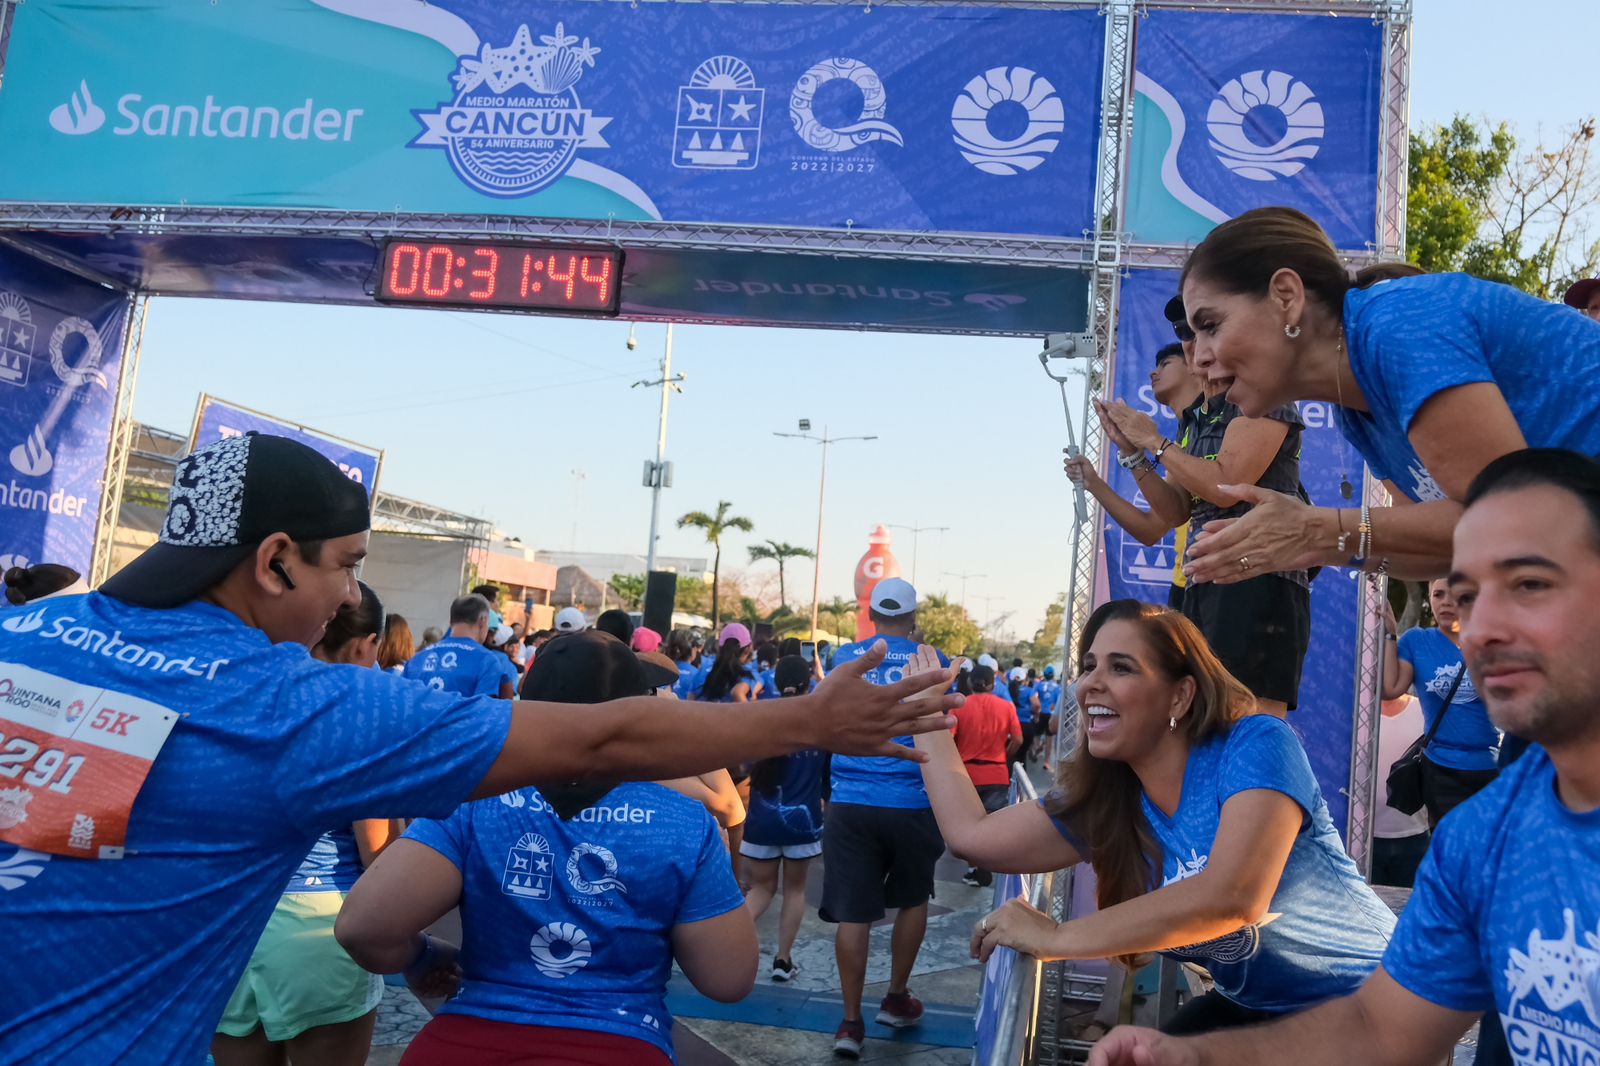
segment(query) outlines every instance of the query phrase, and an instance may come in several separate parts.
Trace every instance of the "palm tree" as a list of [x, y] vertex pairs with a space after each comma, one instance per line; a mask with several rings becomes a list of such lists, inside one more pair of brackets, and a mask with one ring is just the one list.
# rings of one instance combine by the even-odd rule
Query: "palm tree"
[[843, 632], [848, 623], [852, 622], [859, 606], [856, 602], [839, 597], [835, 597], [829, 601], [822, 603], [819, 607], [819, 614], [831, 616], [833, 619], [832, 632], [843, 640], [846, 636], [853, 637], [855, 633], [854, 626], [848, 626], [852, 631], [848, 634]]
[[679, 528], [694, 527], [702, 530], [708, 543], [714, 546], [714, 560], [712, 584], [712, 619], [714, 628], [720, 628], [719, 591], [721, 540], [724, 533], [731, 529], [747, 532], [753, 531], [753, 524], [749, 518], [729, 514], [732, 504], [728, 501], [719, 501], [714, 515], [701, 511], [694, 511], [680, 517], [677, 522]]
[[787, 559], [799, 557], [815, 559], [815, 554], [812, 550], [785, 543], [780, 543], [769, 539], [748, 549], [751, 564], [763, 560], [773, 560], [778, 564], [780, 583], [780, 607], [786, 606], [785, 566]]

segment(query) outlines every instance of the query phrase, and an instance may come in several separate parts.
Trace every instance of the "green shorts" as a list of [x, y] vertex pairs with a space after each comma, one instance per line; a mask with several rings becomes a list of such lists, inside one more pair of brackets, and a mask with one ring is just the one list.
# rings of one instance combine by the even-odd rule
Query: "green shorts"
[[312, 1027], [355, 1020], [374, 1010], [383, 997], [383, 979], [360, 968], [334, 940], [334, 924], [345, 895], [339, 891], [285, 894], [278, 903], [218, 1023], [217, 1033], [237, 1037], [247, 1036], [260, 1026], [270, 1041], [289, 1041]]

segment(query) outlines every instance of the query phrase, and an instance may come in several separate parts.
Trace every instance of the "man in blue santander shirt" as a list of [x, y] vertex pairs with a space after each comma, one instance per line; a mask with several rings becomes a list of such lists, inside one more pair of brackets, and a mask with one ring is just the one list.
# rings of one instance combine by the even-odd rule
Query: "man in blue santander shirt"
[[433, 689], [468, 696], [486, 695], [509, 699], [515, 695], [516, 669], [507, 656], [489, 649], [484, 644], [491, 629], [492, 611], [488, 600], [478, 593], [472, 593], [453, 600], [450, 609], [450, 633], [444, 639], [418, 653], [406, 664], [403, 677], [423, 683]]
[[1403, 1066], [1439, 1062], [1480, 1013], [1493, 1008], [1502, 1022], [1510, 1061], [1519, 1066], [1580, 1066], [1600, 1062], [1600, 788], [1600, 658], [1600, 613], [1600, 465], [1576, 452], [1530, 448], [1490, 462], [1472, 483], [1455, 532], [1449, 587], [1461, 614], [1461, 645], [1466, 664], [1495, 724], [1534, 743], [1524, 756], [1440, 823], [1382, 965], [1357, 992], [1280, 1022], [1183, 1041], [1138, 1028], [1113, 1031], [1092, 1053], [1090, 1066], [1264, 1066], [1293, 1060], [1298, 1066]]
[[0, 1059], [10, 1062], [157, 1064], [201, 1061], [224, 1006], [290, 875], [322, 832], [368, 817], [445, 817], [461, 802], [532, 785], [666, 779], [816, 746], [862, 754], [903, 754], [890, 738], [950, 726], [947, 716], [914, 717], [923, 708], [896, 702], [929, 685], [923, 679], [883, 689], [861, 679], [883, 656], [877, 650], [806, 697], [732, 709], [635, 697], [604, 703], [577, 717], [565, 705], [455, 695], [376, 671], [318, 662], [307, 653], [341, 605], [359, 601], [354, 571], [365, 554], [370, 516], [366, 492], [315, 451], [282, 437], [249, 435], [212, 444], [179, 462], [160, 540], [93, 594], [59, 597], [0, 612], [0, 733], [26, 758], [0, 786], [0, 928], [18, 931], [28, 956], [25, 979], [11, 981], [0, 1017]]
[[[889, 988], [876, 1015], [877, 1023], [901, 1029], [920, 1023], [924, 1007], [907, 987], [926, 930], [927, 905], [934, 892], [934, 867], [944, 849], [917, 764], [879, 757], [835, 757], [831, 771], [831, 795], [823, 832], [824, 881], [819, 917], [838, 924], [835, 945], [845, 1015], [835, 1036], [835, 1055], [858, 1059], [866, 1033], [861, 1009], [871, 925], [895, 908]], [[902, 578], [880, 580], [870, 598], [870, 617], [887, 652], [882, 662], [864, 676], [876, 684], [894, 684], [902, 680], [904, 667], [916, 654], [916, 590]], [[834, 670], [858, 661], [871, 645], [860, 642], [839, 647], [834, 659]]]

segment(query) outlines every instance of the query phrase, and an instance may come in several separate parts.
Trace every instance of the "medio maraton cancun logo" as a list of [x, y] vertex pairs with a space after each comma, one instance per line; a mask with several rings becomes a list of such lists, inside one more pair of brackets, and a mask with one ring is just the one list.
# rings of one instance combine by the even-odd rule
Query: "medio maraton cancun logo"
[[526, 24], [521, 26], [510, 44], [500, 50], [484, 44], [478, 56], [462, 56], [453, 77], [456, 97], [435, 111], [414, 111], [425, 130], [407, 146], [443, 148], [457, 176], [475, 189], [500, 198], [530, 195], [555, 183], [569, 170], [580, 148], [609, 148], [601, 133], [610, 120], [582, 107], [575, 88], [587, 67], [593, 68], [600, 49], [568, 33], [560, 22], [553, 35], [543, 35], [535, 46]]

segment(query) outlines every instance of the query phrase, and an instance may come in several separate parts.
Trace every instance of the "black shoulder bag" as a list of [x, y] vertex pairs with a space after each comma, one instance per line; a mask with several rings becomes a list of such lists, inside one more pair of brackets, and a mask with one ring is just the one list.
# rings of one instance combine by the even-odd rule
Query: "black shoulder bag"
[[1410, 745], [1405, 752], [1390, 768], [1386, 779], [1387, 805], [1407, 815], [1413, 815], [1424, 806], [1422, 768], [1424, 753], [1443, 721], [1466, 673], [1465, 662], [1451, 686], [1438, 716], [1424, 735]]

